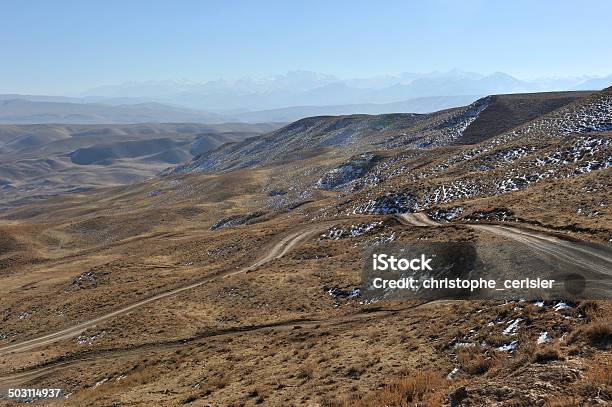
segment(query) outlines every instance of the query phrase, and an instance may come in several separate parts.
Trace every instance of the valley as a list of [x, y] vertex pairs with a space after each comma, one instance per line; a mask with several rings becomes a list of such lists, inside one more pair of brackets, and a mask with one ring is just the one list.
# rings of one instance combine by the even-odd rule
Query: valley
[[212, 125], [196, 124], [148, 124], [105, 125], [70, 125], [50, 124], [28, 125], [0, 125], [0, 208], [26, 203], [62, 193], [80, 193], [92, 188], [126, 184], [144, 180], [171, 166], [186, 162], [192, 158], [226, 143], [235, 142], [259, 135], [279, 127], [275, 124], [247, 124], [233, 123]]
[[[62, 388], [66, 399], [37, 402], [41, 405], [107, 406], [116, 405], [205, 406], [256, 405], [355, 406], [405, 405], [518, 406], [606, 405], [611, 402], [611, 310], [612, 218], [610, 212], [612, 149], [612, 87], [601, 91], [490, 95], [465, 106], [436, 112], [310, 117], [285, 125], [165, 125], [4, 127], [0, 131], [0, 173], [4, 183], [0, 214], [0, 388], [15, 386]], [[520, 257], [538, 257], [546, 264], [586, 264], [587, 283], [602, 296], [590, 299], [364, 301], [359, 291], [365, 251], [391, 243], [409, 245], [415, 242], [467, 242], [475, 247], [483, 257], [509, 267], [520, 266]]]

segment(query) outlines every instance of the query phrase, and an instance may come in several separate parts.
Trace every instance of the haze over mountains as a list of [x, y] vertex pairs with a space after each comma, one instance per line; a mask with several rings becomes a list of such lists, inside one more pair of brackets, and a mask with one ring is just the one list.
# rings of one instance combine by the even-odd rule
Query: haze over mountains
[[521, 80], [501, 72], [485, 75], [456, 69], [446, 72], [435, 72], [423, 74], [407, 73], [396, 75], [383, 75], [367, 78], [341, 79], [334, 76], [305, 71], [293, 71], [286, 74], [257, 79], [247, 78], [231, 81], [222, 79], [203, 83], [184, 81], [163, 81], [129, 82], [118, 85], [104, 86], [85, 91], [81, 96], [100, 100], [100, 97], [118, 100], [125, 104], [126, 99], [145, 99], [218, 112], [225, 110], [255, 110], [274, 109], [291, 106], [376, 103], [390, 103], [416, 98], [437, 96], [477, 95], [562, 90], [586, 89], [583, 84], [589, 87], [612, 81], [612, 75], [606, 78], [580, 77], [551, 79], [547, 78], [530, 81]]
[[375, 114], [398, 112], [425, 113], [468, 104], [484, 95], [565, 90], [597, 90], [612, 85], [612, 75], [605, 77], [584, 76], [560, 78], [543, 78], [535, 80], [522, 80], [501, 72], [484, 75], [455, 69], [447, 72], [433, 72], [424, 74], [404, 73], [397, 75], [382, 75], [365, 78], [342, 79], [334, 76], [305, 71], [292, 71], [285, 74], [262, 78], [243, 78], [233, 81], [222, 79], [202, 83], [182, 80], [143, 81], [96, 87], [70, 97], [66, 96], [21, 95], [15, 94], [0, 95], [0, 123], [131, 123], [154, 122], [196, 122], [200, 123], [290, 121], [313, 115], [332, 115], [356, 113]]
[[121, 124], [153, 122], [157, 123], [178, 122], [211, 123], [219, 123], [228, 121], [222, 115], [166, 105], [154, 102], [117, 105], [110, 105], [97, 103], [47, 101], [39, 101], [36, 95], [31, 100], [29, 96], [17, 96], [6, 100], [0, 100], [0, 123], [7, 124], [39, 124], [52, 123], [75, 124]]

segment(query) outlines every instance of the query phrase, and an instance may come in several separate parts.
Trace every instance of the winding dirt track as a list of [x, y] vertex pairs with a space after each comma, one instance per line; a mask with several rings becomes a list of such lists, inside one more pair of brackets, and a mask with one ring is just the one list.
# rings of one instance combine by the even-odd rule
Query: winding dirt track
[[401, 222], [405, 224], [422, 227], [431, 226], [440, 226], [440, 224], [436, 222], [429, 218], [426, 214], [421, 212], [422, 213], [409, 213], [401, 214], [398, 216]]
[[[531, 251], [538, 252], [552, 258], [557, 259], [571, 267], [571, 270], [578, 270], [585, 279], [595, 283], [591, 289], [591, 293], [603, 297], [608, 297], [612, 291], [612, 249], [608, 246], [598, 246], [572, 242], [529, 229], [510, 226], [491, 224], [462, 224], [465, 226], [509, 239], [524, 245], [527, 252]], [[414, 226], [441, 226], [441, 224], [427, 217], [425, 213], [410, 213], [399, 215], [399, 219], [402, 223]]]
[[[118, 349], [102, 350], [91, 353], [70, 355], [59, 360], [51, 361], [44, 365], [11, 373], [0, 378], [0, 386], [17, 385], [32, 381], [77, 363], [116, 356], [137, 355], [156, 350], [170, 349], [203, 340], [210, 337], [268, 330], [279, 331], [293, 329], [296, 325], [305, 326], [335, 326], [354, 323], [366, 319], [383, 317], [425, 305], [421, 303], [402, 310], [383, 310], [365, 314], [351, 315], [341, 319], [329, 320], [308, 319], [284, 321], [268, 324], [238, 327], [204, 333], [195, 337], [160, 343], [145, 344], [126, 349]], [[237, 270], [218, 273], [191, 284], [179, 287], [150, 297], [96, 318], [50, 334], [0, 348], [0, 355], [16, 352], [24, 352], [76, 336], [85, 330], [101, 322], [126, 313], [156, 301], [200, 286], [216, 279], [250, 271], [285, 255], [303, 241], [315, 234], [331, 226], [334, 222], [327, 222], [303, 226], [299, 230], [286, 235], [279, 241], [260, 259], [250, 266]], [[566, 241], [539, 232], [500, 225], [481, 225], [465, 224], [467, 226], [519, 242], [534, 250], [551, 255], [570, 264], [579, 265], [590, 269], [599, 274], [612, 276], [612, 253], [606, 247], [594, 247]], [[423, 212], [397, 216], [403, 224], [421, 227], [433, 227], [441, 225], [427, 217]]]
[[533, 249], [560, 259], [567, 263], [599, 273], [608, 275], [612, 275], [612, 253], [604, 248], [598, 248], [584, 244], [574, 243], [550, 236], [530, 231], [499, 225], [469, 225], [474, 229], [487, 231], [516, 241], [524, 244]]
[[198, 287], [218, 278], [225, 277], [250, 271], [255, 269], [273, 260], [283, 256], [298, 244], [312, 235], [324, 229], [329, 226], [329, 222], [315, 225], [308, 225], [301, 230], [287, 235], [278, 242], [268, 251], [266, 255], [250, 266], [237, 270], [224, 272], [215, 274], [202, 279], [196, 282], [163, 292], [115, 310], [111, 312], [90, 320], [82, 322], [56, 332], [6, 346], [0, 348], [0, 356], [9, 353], [22, 352], [34, 349], [77, 336], [87, 329], [92, 327], [103, 321], [122, 315], [154, 302]]

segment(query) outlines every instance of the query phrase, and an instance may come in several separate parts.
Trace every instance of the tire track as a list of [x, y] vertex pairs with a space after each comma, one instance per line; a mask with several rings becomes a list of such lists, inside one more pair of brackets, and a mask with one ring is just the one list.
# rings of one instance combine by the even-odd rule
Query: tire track
[[[243, 326], [208, 332], [189, 338], [160, 343], [145, 344], [129, 348], [113, 349], [70, 355], [43, 365], [15, 372], [0, 378], [0, 386], [15, 385], [29, 382], [51, 374], [59, 370], [78, 363], [117, 356], [140, 355], [147, 352], [174, 348], [205, 340], [212, 337], [262, 331], [269, 329], [276, 331], [291, 330], [296, 326], [309, 327], [318, 325], [330, 327], [350, 324], [369, 319], [385, 317], [409, 309], [417, 308], [427, 303], [422, 303], [402, 310], [383, 310], [334, 320], [304, 319], [286, 321], [268, 324]], [[0, 355], [30, 350], [76, 336], [86, 329], [112, 317], [119, 316], [163, 298], [169, 297], [200, 286], [215, 279], [252, 271], [269, 262], [282, 257], [312, 235], [329, 227], [336, 222], [331, 221], [313, 225], [309, 225], [287, 235], [278, 242], [260, 259], [251, 265], [242, 269], [220, 273], [194, 283], [161, 293], [99, 317], [76, 325], [54, 333], [0, 348]], [[612, 254], [603, 248], [596, 248], [578, 244], [533, 231], [503, 225], [463, 224], [468, 227], [510, 239], [525, 245], [530, 250], [539, 251], [571, 264], [591, 264], [597, 270], [609, 276], [612, 272]], [[421, 227], [435, 227], [443, 225], [428, 218], [426, 214], [421, 212], [397, 216], [402, 224]]]
[[143, 356], [151, 352], [170, 350], [191, 344], [195, 345], [211, 338], [264, 331], [270, 331], [281, 332], [301, 328], [321, 327], [328, 328], [361, 323], [368, 320], [382, 318], [396, 315], [406, 311], [422, 307], [431, 301], [425, 301], [412, 306], [391, 310], [380, 310], [358, 314], [349, 315], [339, 319], [295, 319], [259, 325], [249, 325], [209, 331], [200, 334], [192, 337], [179, 339], [166, 342], [158, 342], [139, 345], [128, 348], [107, 349], [83, 353], [78, 353], [61, 357], [38, 366], [13, 372], [13, 373], [0, 377], [0, 388], [13, 387], [19, 386], [47, 376], [76, 364], [94, 361], [101, 358], [108, 359], [112, 357]]
[[0, 348], [0, 356], [10, 353], [22, 352], [48, 345], [77, 336], [86, 330], [102, 322], [115, 317], [123, 315], [134, 310], [150, 304], [154, 302], [201, 286], [218, 278], [230, 276], [251, 271], [267, 263], [283, 256], [294, 247], [307, 238], [332, 224], [328, 222], [320, 224], [304, 226], [302, 230], [294, 232], [283, 238], [271, 248], [265, 256], [251, 265], [238, 270], [219, 273], [204, 278], [196, 282], [154, 295], [90, 320], [82, 322], [64, 329], [48, 334], [31, 339], [8, 345]]
[[[514, 226], [490, 224], [481, 224], [459, 223], [464, 226], [515, 241], [525, 246], [528, 251], [534, 251], [559, 260], [568, 265], [581, 269], [584, 273], [585, 279], [590, 282], [598, 282], [599, 286], [595, 290], [605, 294], [612, 289], [612, 282], [608, 282], [606, 278], [612, 276], [612, 251], [605, 246], [597, 247], [583, 243], [575, 243], [539, 232]], [[427, 217], [423, 211], [419, 213], [409, 213], [398, 215], [399, 220], [402, 224], [422, 227], [429, 226], [441, 226], [443, 225]]]

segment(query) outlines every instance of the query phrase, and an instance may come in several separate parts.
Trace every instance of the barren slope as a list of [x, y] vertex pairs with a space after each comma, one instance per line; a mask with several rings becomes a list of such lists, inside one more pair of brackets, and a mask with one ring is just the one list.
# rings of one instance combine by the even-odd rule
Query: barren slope
[[0, 125], [0, 208], [64, 192], [77, 192], [93, 187], [125, 184], [143, 180], [170, 166], [186, 162], [194, 156], [208, 151], [228, 142], [234, 142], [273, 130], [276, 126], [272, 124], [232, 124], [207, 125], [186, 123], [182, 124], [89, 125]]
[[[65, 389], [71, 397], [49, 405], [294, 405], [353, 406], [408, 405], [605, 405], [612, 402], [610, 382], [610, 301], [507, 301], [363, 302], [358, 290], [364, 250], [389, 242], [459, 241], [473, 244], [486, 261], [506, 262], [543, 252], [554, 253], [556, 261], [594, 263], [599, 274], [607, 274], [612, 233], [612, 216], [609, 211], [612, 107], [609, 90], [578, 99], [539, 116], [543, 101], [534, 95], [534, 112], [524, 106], [502, 126], [484, 130], [490, 100], [428, 116], [310, 118], [261, 137], [217, 149], [170, 175], [135, 184], [54, 198], [6, 211], [0, 216], [0, 385], [55, 386]], [[457, 145], [476, 122], [483, 142]]]

